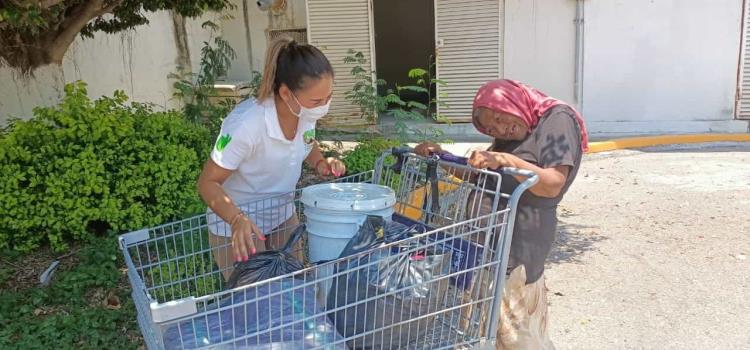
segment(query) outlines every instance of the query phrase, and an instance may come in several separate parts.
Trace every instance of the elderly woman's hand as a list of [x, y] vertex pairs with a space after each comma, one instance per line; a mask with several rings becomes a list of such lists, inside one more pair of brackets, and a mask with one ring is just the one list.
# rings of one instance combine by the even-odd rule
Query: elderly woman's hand
[[507, 153], [484, 151], [473, 151], [467, 163], [472, 167], [480, 169], [496, 169], [504, 167], [517, 167], [517, 165], [519, 158], [514, 155]]
[[437, 144], [429, 142], [425, 142], [416, 146], [414, 150], [416, 154], [424, 157], [428, 157], [434, 154], [439, 154], [443, 152], [442, 148]]

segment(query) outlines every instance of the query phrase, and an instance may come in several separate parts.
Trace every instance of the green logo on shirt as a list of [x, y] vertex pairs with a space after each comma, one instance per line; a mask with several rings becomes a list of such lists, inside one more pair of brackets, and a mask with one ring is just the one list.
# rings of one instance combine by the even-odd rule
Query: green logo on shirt
[[315, 133], [316, 135], [315, 129], [311, 129], [303, 133], [303, 139], [305, 143], [312, 143], [315, 138]]
[[230, 142], [232, 139], [231, 135], [227, 134], [219, 137], [216, 144], [216, 149], [218, 152], [222, 152]]

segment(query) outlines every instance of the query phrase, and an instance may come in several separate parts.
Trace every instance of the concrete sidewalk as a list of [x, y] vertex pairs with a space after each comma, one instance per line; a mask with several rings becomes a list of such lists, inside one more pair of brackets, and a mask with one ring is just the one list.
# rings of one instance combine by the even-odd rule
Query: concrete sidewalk
[[557, 242], [548, 260], [546, 276], [550, 295], [550, 328], [552, 340], [559, 349], [750, 349], [750, 306], [748, 300], [750, 282], [750, 143], [678, 146], [594, 154], [585, 157], [577, 179], [560, 205]]

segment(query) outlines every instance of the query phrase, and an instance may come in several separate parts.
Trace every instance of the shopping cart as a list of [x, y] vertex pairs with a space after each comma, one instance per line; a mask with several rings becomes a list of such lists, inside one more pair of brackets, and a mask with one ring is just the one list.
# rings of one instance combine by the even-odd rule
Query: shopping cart
[[[314, 264], [294, 273], [227, 290], [222, 272], [215, 263], [217, 247], [210, 247], [207, 236], [221, 225], [207, 214], [121, 235], [119, 241], [124, 257], [139, 325], [148, 349], [195, 348], [226, 349], [422, 349], [495, 348], [502, 292], [517, 204], [521, 195], [539, 180], [535, 173], [506, 167], [499, 172], [470, 168], [464, 159], [447, 155], [420, 157], [405, 149], [393, 149], [378, 159], [375, 170], [337, 180], [341, 182], [366, 182], [389, 186], [395, 190], [397, 199], [393, 221], [411, 229], [411, 235], [338, 260]], [[377, 289], [378, 268], [399, 262], [407, 265], [422, 263], [426, 254], [436, 253], [445, 258], [425, 279]], [[292, 211], [304, 224], [305, 218], [299, 190], [240, 206], [249, 216]], [[525, 178], [512, 193], [500, 193], [502, 174]], [[331, 285], [327, 299], [321, 301], [319, 288]]]

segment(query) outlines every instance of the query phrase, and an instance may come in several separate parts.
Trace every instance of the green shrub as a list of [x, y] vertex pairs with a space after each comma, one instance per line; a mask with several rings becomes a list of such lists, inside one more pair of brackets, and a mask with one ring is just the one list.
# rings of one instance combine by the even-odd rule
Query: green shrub
[[347, 174], [352, 175], [367, 171], [373, 170], [377, 159], [382, 155], [384, 151], [388, 150], [393, 147], [397, 147], [401, 145], [400, 141], [378, 138], [361, 140], [360, 143], [351, 151], [346, 154], [343, 160], [347, 168]]
[[200, 211], [202, 207], [195, 185], [202, 161], [207, 157], [210, 149], [210, 135], [205, 128], [186, 121], [176, 112], [155, 112], [147, 105], [134, 103], [127, 106], [124, 92], [115, 92], [113, 97], [103, 97], [95, 101], [88, 98], [84, 82], [65, 86], [65, 96], [59, 106], [34, 109], [34, 118], [28, 121], [13, 121], [0, 137], [0, 213], [0, 247], [26, 252], [48, 242], [55, 250], [65, 250], [69, 240], [88, 240], [96, 234], [127, 231], [158, 224], [179, 216]]

